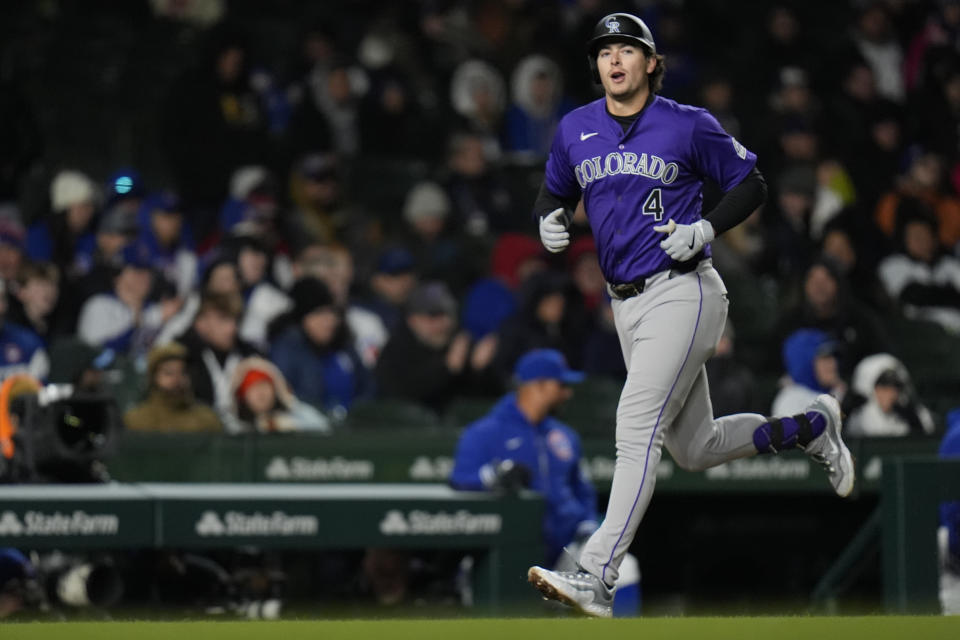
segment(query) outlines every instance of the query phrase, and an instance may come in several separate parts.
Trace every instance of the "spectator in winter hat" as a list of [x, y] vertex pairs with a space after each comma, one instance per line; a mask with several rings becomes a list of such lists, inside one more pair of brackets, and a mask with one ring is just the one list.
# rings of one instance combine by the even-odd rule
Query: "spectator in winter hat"
[[169, 432], [217, 432], [222, 430], [220, 419], [210, 407], [194, 399], [187, 370], [187, 349], [175, 342], [151, 350], [148, 356], [147, 372], [148, 386], [147, 397], [142, 403], [127, 411], [124, 417], [124, 424], [129, 429], [140, 431]]
[[908, 371], [903, 363], [890, 354], [876, 354], [861, 360], [854, 371], [849, 398], [845, 408], [849, 416], [844, 435], [859, 437], [896, 437], [912, 435], [931, 435], [934, 430], [934, 423], [930, 411], [920, 403], [913, 388]]
[[226, 430], [231, 433], [257, 432], [262, 433], [273, 433], [295, 431], [308, 431], [322, 433], [331, 433], [330, 421], [316, 409], [301, 401], [291, 392], [283, 375], [271, 362], [258, 357], [250, 357], [239, 363], [231, 381], [232, 408], [225, 421]]
[[444, 232], [445, 221], [450, 213], [451, 205], [449, 198], [446, 193], [438, 184], [428, 181], [423, 181], [415, 185], [407, 194], [403, 208], [403, 217], [415, 233], [427, 242], [434, 240]]
[[538, 157], [545, 157], [549, 152], [554, 132], [561, 117], [575, 106], [563, 93], [562, 75], [556, 63], [543, 55], [531, 55], [521, 60], [514, 69], [511, 80], [512, 102], [505, 115], [506, 145], [509, 151], [522, 152]]
[[506, 102], [506, 88], [502, 74], [491, 65], [480, 60], [469, 60], [460, 64], [454, 72], [450, 82], [450, 101], [454, 110], [462, 119], [463, 127], [485, 138], [493, 145], [497, 144]]
[[381, 253], [376, 269], [369, 282], [370, 294], [361, 304], [377, 314], [383, 322], [388, 331], [392, 331], [401, 320], [404, 306], [417, 282], [417, 277], [414, 270], [414, 258], [408, 250], [402, 247], [392, 247]]
[[27, 254], [32, 260], [53, 261], [65, 277], [73, 278], [84, 273], [89, 269], [94, 248], [94, 217], [98, 200], [97, 190], [92, 180], [84, 174], [76, 171], [60, 171], [52, 181], [50, 188], [51, 215], [44, 217], [29, 227], [27, 238]]
[[293, 266], [293, 273], [299, 277], [312, 276], [323, 281], [330, 291], [336, 304], [343, 308], [347, 325], [354, 338], [354, 346], [367, 368], [373, 368], [389, 334], [380, 317], [372, 311], [352, 301], [351, 296], [355, 274], [354, 256], [347, 247], [337, 244], [328, 245], [312, 243], [300, 250]]
[[321, 280], [307, 276], [297, 281], [291, 291], [294, 307], [285, 323], [285, 327], [272, 342], [270, 357], [287, 379], [291, 381], [294, 394], [304, 401], [333, 415], [343, 416], [356, 399], [372, 392], [372, 377], [355, 349], [353, 339], [345, 319], [343, 309], [336, 302], [329, 289]]
[[771, 415], [789, 415], [802, 412], [816, 396], [822, 393], [829, 393], [842, 402], [847, 387], [846, 383], [840, 376], [839, 354], [840, 346], [825, 333], [814, 329], [801, 329], [789, 336], [782, 346], [783, 359], [789, 379], [774, 398]]
[[408, 192], [403, 207], [403, 216], [406, 226], [403, 235], [404, 244], [416, 258], [415, 271], [422, 280], [441, 280], [454, 290], [459, 290], [474, 279], [476, 269], [473, 264], [475, 256], [484, 257], [484, 252], [475, 250], [467, 245], [468, 238], [461, 233], [459, 221], [451, 218], [452, 203], [448, 194], [440, 185], [431, 181], [422, 181], [413, 186]]

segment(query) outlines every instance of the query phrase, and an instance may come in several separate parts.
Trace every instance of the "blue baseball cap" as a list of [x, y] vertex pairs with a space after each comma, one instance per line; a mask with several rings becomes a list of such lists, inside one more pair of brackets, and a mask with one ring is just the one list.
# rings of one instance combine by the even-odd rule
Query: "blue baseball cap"
[[524, 383], [536, 380], [545, 379], [557, 380], [565, 384], [575, 384], [583, 381], [585, 376], [582, 372], [570, 370], [562, 353], [554, 349], [537, 349], [527, 353], [518, 360], [514, 372], [514, 376], [519, 383]]
[[402, 247], [393, 247], [385, 251], [380, 255], [377, 266], [377, 272], [393, 275], [412, 272], [415, 266], [413, 255], [406, 249]]

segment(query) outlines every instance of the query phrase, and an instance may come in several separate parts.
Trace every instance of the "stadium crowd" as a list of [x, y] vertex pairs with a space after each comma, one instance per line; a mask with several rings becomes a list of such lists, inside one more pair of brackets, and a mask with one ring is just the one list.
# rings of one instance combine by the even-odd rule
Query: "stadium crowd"
[[[612, 8], [633, 10], [650, 23], [668, 65], [663, 94], [711, 109], [728, 131], [757, 153], [772, 196], [746, 223], [714, 242], [715, 261], [732, 291], [731, 323], [710, 372], [719, 411], [790, 412], [824, 389], [843, 397], [857, 435], [933, 433], [955, 397], [960, 305], [960, 2], [850, 2], [814, 9], [800, 3], [730, 6], [721, 2], [484, 1], [352, 2], [309, 8], [281, 2], [265, 17], [257, 3], [155, 0], [118, 9], [65, 2], [7, 5], [0, 98], [0, 280], [3, 286], [2, 375], [26, 371], [41, 380], [65, 382], [90, 367], [107, 372], [98, 383], [112, 386], [132, 429], [333, 432], [357, 403], [395, 397], [443, 414], [458, 396], [495, 397], [509, 386], [513, 364], [530, 348], [556, 348], [591, 377], [616, 379], [624, 374], [602, 275], [582, 211], [569, 252], [553, 257], [538, 244], [530, 211], [554, 127], [562, 114], [592, 98], [582, 45], [595, 20]], [[917, 356], [920, 340], [936, 344], [937, 363]], [[97, 145], [88, 142], [104, 116], [116, 117]], [[101, 50], [85, 47], [86, 29], [98, 35]], [[85, 366], [57, 362], [64, 354], [87, 359]], [[704, 208], [719, 195], [707, 185]]]
[[[510, 387], [518, 360], [533, 349], [554, 349], [594, 387], [586, 398], [615, 397], [625, 373], [607, 291], [585, 215], [577, 212], [570, 249], [556, 256], [542, 249], [531, 213], [555, 126], [563, 114], [600, 95], [589, 79], [584, 45], [598, 18], [613, 11], [631, 11], [649, 23], [667, 65], [663, 95], [710, 109], [728, 132], [756, 153], [771, 195], [747, 221], [713, 242], [713, 258], [731, 293], [730, 320], [708, 370], [715, 413], [795, 414], [824, 390], [843, 400], [848, 436], [934, 436], [959, 427], [960, 329], [960, 0], [734, 3], [717, 0], [357, 0], [322, 3], [242, 0], [16, 1], [0, 6], [0, 380], [24, 372], [45, 383], [64, 383], [115, 399], [127, 430], [240, 434], [304, 431], [325, 435], [350, 428], [362, 406], [385, 429], [407, 414], [463, 428], [463, 406], [490, 406]], [[382, 604], [405, 598], [407, 557], [383, 549], [364, 554], [361, 591]], [[580, 432], [613, 426], [591, 423], [589, 407], [567, 420]], [[709, 184], [704, 187], [704, 211], [721, 195]], [[960, 557], [954, 535], [950, 558]]]

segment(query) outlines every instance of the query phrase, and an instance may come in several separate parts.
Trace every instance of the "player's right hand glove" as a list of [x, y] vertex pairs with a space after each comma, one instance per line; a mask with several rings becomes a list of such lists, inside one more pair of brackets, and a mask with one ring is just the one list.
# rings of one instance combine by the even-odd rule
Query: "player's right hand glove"
[[570, 242], [570, 235], [566, 228], [569, 226], [569, 220], [563, 208], [557, 208], [546, 216], [542, 216], [540, 219], [539, 229], [541, 241], [545, 248], [552, 253], [558, 253], [566, 249]]
[[654, 231], [666, 234], [666, 238], [660, 243], [660, 247], [674, 260], [681, 262], [689, 260], [701, 251], [702, 247], [714, 239], [715, 233], [711, 224], [704, 218], [692, 224], [676, 224], [673, 220], [669, 220], [667, 224], [653, 227]]

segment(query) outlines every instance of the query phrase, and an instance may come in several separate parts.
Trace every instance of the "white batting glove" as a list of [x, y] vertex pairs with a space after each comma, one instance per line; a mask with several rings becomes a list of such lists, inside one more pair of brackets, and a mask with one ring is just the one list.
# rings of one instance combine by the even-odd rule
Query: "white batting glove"
[[706, 220], [702, 219], [691, 225], [683, 224], [676, 224], [672, 219], [666, 225], [654, 226], [654, 231], [667, 234], [666, 238], [660, 243], [660, 247], [674, 260], [681, 262], [687, 261], [701, 251], [704, 245], [712, 241], [715, 236], [714, 227]]
[[558, 253], [566, 249], [570, 242], [570, 235], [567, 229], [569, 222], [563, 208], [557, 208], [546, 216], [540, 217], [539, 231], [542, 244], [546, 249], [552, 253]]

